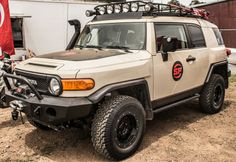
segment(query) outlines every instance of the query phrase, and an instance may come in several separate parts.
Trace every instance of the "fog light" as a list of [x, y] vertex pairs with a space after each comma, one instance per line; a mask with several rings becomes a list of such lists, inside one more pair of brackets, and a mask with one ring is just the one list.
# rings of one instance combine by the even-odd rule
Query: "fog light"
[[151, 12], [152, 6], [150, 4], [146, 4], [144, 7], [145, 11], [149, 12], [150, 10]]
[[131, 11], [133, 12], [137, 12], [139, 8], [139, 7], [138, 3], [132, 3], [131, 6]]
[[120, 13], [121, 11], [121, 5], [115, 5], [115, 10], [114, 8], [115, 12], [116, 13]]
[[112, 14], [113, 12], [113, 6], [107, 6], [107, 12], [108, 14]]
[[105, 7], [100, 7], [98, 10], [98, 11], [100, 15], [104, 15], [105, 13]]
[[125, 13], [129, 12], [130, 8], [129, 4], [123, 4], [122, 6], [123, 8], [122, 9], [124, 13]]

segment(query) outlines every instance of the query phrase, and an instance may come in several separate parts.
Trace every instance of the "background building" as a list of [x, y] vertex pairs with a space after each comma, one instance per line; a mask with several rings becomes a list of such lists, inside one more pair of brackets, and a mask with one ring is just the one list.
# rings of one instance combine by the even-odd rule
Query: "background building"
[[236, 48], [236, 0], [223, 0], [219, 1], [219, 0], [215, 2], [200, 4], [193, 7], [196, 7], [205, 9], [210, 12], [210, 21], [214, 23], [219, 27], [222, 32], [223, 37], [225, 42], [225, 44], [227, 47]]

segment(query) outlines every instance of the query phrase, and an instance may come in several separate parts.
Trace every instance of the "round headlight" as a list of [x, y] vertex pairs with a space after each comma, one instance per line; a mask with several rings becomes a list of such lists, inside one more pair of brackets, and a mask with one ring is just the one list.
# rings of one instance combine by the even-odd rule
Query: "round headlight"
[[139, 8], [139, 7], [138, 3], [132, 3], [131, 6], [131, 11], [133, 12], [137, 12]]
[[56, 95], [56, 96], [60, 94], [61, 88], [60, 84], [58, 80], [54, 78], [52, 78], [50, 82], [50, 87], [49, 87], [51, 94]]
[[122, 7], [124, 8], [122, 8], [123, 12], [126, 12], [124, 13], [129, 12], [130, 8], [129, 4], [123, 4], [123, 6]]
[[107, 12], [108, 14], [112, 14], [113, 12], [113, 6], [107, 6]]
[[151, 12], [152, 6], [150, 4], [146, 4], [144, 7], [145, 11], [149, 12], [150, 10]]
[[100, 7], [98, 10], [98, 11], [100, 15], [104, 15], [105, 13], [105, 7]]
[[115, 9], [115, 13], [120, 13], [121, 11], [121, 5], [115, 5], [114, 9], [115, 7], [114, 11]]

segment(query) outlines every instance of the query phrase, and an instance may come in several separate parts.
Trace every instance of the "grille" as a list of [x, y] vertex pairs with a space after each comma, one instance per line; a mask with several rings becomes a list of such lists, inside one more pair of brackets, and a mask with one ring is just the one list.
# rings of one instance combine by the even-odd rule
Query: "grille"
[[16, 74], [27, 78], [32, 83], [33, 81], [37, 83], [38, 84], [33, 84], [38, 91], [42, 93], [47, 94], [50, 92], [48, 90], [49, 84], [47, 75], [39, 74], [37, 74], [29, 72], [16, 70], [16, 72], [15, 70]]

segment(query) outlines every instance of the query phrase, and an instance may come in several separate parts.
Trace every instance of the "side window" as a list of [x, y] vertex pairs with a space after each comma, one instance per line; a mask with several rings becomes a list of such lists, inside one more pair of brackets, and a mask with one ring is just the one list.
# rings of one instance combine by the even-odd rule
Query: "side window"
[[177, 25], [167, 24], [169, 25], [163, 24], [155, 24], [156, 40], [157, 48], [157, 52], [162, 50], [162, 42], [164, 37], [172, 37], [177, 38], [178, 42], [177, 47], [177, 49], [184, 49], [188, 48], [187, 41], [187, 39], [185, 31], [183, 26], [181, 25]]
[[219, 45], [224, 45], [224, 42], [220, 31], [218, 30], [220, 29], [214, 28], [213, 27], [213, 31], [216, 37], [218, 44]]
[[12, 30], [13, 34], [14, 46], [16, 48], [24, 48], [23, 30], [22, 26], [23, 27], [22, 23], [23, 25], [23, 18], [11, 18]]
[[193, 48], [206, 47], [205, 39], [204, 38], [203, 33], [200, 27], [192, 25], [188, 25], [188, 29], [191, 40], [191, 47]]

